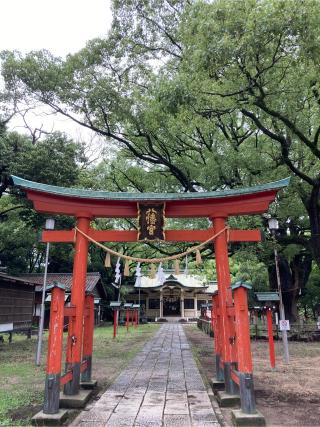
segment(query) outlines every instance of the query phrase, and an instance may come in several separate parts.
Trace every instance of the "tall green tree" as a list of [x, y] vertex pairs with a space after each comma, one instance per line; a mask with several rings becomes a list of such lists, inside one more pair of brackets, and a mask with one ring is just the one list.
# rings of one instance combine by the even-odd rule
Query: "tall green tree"
[[199, 114], [209, 117], [227, 117], [231, 112], [236, 114], [239, 120], [243, 120], [245, 128], [257, 131], [257, 144], [262, 147], [263, 152], [273, 157], [273, 169], [284, 166], [294, 176], [293, 185], [308, 215], [310, 223], [311, 238], [303, 240], [302, 236], [299, 242], [308, 246], [316, 262], [320, 264], [320, 214], [319, 197], [320, 185], [319, 162], [320, 157], [319, 142], [320, 129], [319, 102], [319, 34], [320, 4], [318, 0], [311, 0], [307, 2], [295, 2], [291, 0], [258, 2], [251, 0], [240, 2], [229, 0], [223, 0], [208, 4], [200, 2], [195, 5], [182, 26], [183, 38], [185, 42], [185, 56], [182, 65], [191, 92], [199, 94], [195, 107]]
[[[318, 168], [319, 108], [318, 85], [319, 50], [318, 45], [319, 0], [311, 0], [307, 2], [254, 0], [219, 0], [209, 3], [201, 1], [133, 1], [113, 1], [114, 23], [108, 39], [90, 41], [84, 49], [64, 61], [45, 51], [24, 55], [10, 52], [3, 53], [3, 74], [9, 96], [16, 101], [22, 98], [31, 104], [39, 102], [104, 136], [107, 145], [117, 152], [115, 161], [108, 162], [108, 182], [113, 188], [143, 191], [150, 188], [143, 175], [152, 176], [154, 190], [191, 191], [221, 189], [254, 184], [292, 175], [294, 179], [289, 192], [283, 195], [274, 209], [281, 219], [283, 232], [278, 236], [284, 246], [295, 244], [300, 252], [309, 251], [319, 265], [320, 226], [318, 196], [320, 185]], [[306, 269], [309, 261], [301, 255]], [[288, 255], [284, 251], [282, 255], [289, 263]], [[306, 281], [300, 279], [298, 288]], [[291, 263], [299, 263], [296, 256]]]
[[[31, 138], [3, 129], [0, 139], [0, 166], [3, 170], [1, 195], [6, 195], [0, 199], [0, 259], [2, 266], [7, 267], [9, 272], [15, 273], [20, 272], [40, 272], [43, 267], [45, 246], [39, 243], [39, 233], [45, 222], [45, 217], [34, 212], [30, 205], [18, 191], [10, 187], [10, 174], [15, 174], [28, 179], [55, 185], [72, 186], [76, 185], [81, 171], [81, 165], [86, 163], [82, 145], [77, 144], [58, 132], [35, 142]], [[51, 263], [49, 268], [58, 271], [72, 269], [72, 258], [71, 247], [66, 248], [55, 245], [51, 251]], [[70, 228], [73, 224], [73, 220], [69, 218], [57, 218], [57, 227], [66, 227]]]

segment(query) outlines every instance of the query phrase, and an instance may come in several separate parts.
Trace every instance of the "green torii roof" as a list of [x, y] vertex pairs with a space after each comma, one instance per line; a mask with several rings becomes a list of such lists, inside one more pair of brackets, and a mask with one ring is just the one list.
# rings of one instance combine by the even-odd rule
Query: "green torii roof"
[[110, 192], [85, 189], [69, 188], [39, 183], [27, 180], [23, 178], [11, 175], [13, 185], [20, 187], [22, 189], [31, 190], [68, 197], [73, 197], [90, 199], [111, 200], [117, 200], [130, 201], [134, 200], [139, 201], [149, 201], [153, 200], [158, 201], [202, 199], [211, 198], [222, 198], [240, 195], [257, 193], [270, 190], [278, 190], [287, 187], [290, 181], [290, 178], [286, 178], [281, 180], [251, 187], [233, 189], [221, 191], [185, 193], [150, 193]]
[[253, 288], [252, 287], [251, 283], [248, 282], [243, 280], [239, 280], [231, 284], [231, 289], [234, 290], [240, 287], [243, 287], [249, 290]]
[[261, 302], [268, 301], [278, 301], [280, 300], [279, 293], [277, 292], [257, 292], [255, 294], [257, 301]]

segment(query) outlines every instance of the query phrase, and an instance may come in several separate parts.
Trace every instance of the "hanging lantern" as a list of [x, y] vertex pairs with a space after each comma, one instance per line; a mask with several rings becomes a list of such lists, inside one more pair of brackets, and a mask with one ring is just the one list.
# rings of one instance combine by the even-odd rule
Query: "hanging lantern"
[[109, 252], [107, 252], [106, 255], [104, 264], [105, 268], [110, 268], [111, 266], [111, 257]]

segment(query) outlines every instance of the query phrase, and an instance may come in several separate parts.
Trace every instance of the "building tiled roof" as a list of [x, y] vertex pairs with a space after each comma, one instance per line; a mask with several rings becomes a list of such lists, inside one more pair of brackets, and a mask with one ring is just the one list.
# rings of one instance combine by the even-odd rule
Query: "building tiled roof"
[[[216, 282], [211, 282], [207, 283], [205, 278], [200, 276], [188, 274], [172, 274], [171, 272], [167, 273], [165, 272], [166, 279], [162, 285], [158, 282], [157, 278], [152, 279], [147, 276], [141, 276], [141, 289], [160, 289], [171, 283], [177, 284], [179, 286], [190, 289], [201, 290], [205, 293], [212, 293], [216, 291], [217, 287]], [[135, 289], [139, 287], [135, 285]]]
[[[54, 282], [58, 282], [64, 285], [67, 292], [71, 290], [72, 282], [72, 273], [48, 273], [47, 278], [47, 286], [51, 285]], [[41, 291], [43, 283], [44, 275], [43, 273], [35, 274], [31, 273], [29, 274], [25, 274], [18, 277], [23, 280], [32, 282], [37, 284], [36, 291]], [[99, 272], [87, 272], [86, 291], [88, 292], [92, 292], [99, 281], [101, 277]]]
[[21, 283], [22, 284], [33, 286], [34, 286], [38, 283], [30, 278], [27, 278], [12, 276], [5, 273], [0, 272], [0, 280], [8, 281], [10, 282], [14, 282], [17, 284]]
[[205, 293], [208, 294], [212, 295], [213, 294], [218, 290], [217, 282], [210, 282], [208, 286], [205, 290]]

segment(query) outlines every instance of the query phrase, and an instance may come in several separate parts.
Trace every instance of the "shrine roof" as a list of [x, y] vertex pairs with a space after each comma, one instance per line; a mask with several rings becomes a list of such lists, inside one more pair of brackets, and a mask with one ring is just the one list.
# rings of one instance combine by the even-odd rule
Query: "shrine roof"
[[168, 287], [170, 288], [171, 286], [175, 287], [177, 286], [185, 289], [196, 290], [200, 290], [206, 293], [210, 294], [216, 290], [217, 286], [217, 282], [206, 282], [205, 278], [197, 275], [184, 273], [174, 274], [170, 271], [165, 273], [165, 281], [161, 284], [156, 277], [153, 279], [147, 276], [141, 276], [141, 286], [134, 285], [135, 289], [139, 289], [158, 290]]
[[30, 181], [20, 177], [11, 175], [11, 177], [14, 185], [23, 189], [49, 194], [73, 198], [78, 198], [102, 200], [144, 201], [163, 201], [188, 200], [222, 198], [251, 194], [273, 190], [279, 190], [288, 186], [290, 178], [288, 178], [264, 184], [243, 188], [232, 189], [220, 191], [197, 192], [187, 193], [154, 193], [122, 192], [111, 192], [86, 189], [69, 188], [51, 185]]
[[[65, 287], [67, 292], [71, 292], [73, 275], [72, 273], [47, 273], [47, 286], [51, 285], [55, 282], [62, 283]], [[44, 278], [44, 273], [28, 273], [26, 274], [19, 275], [19, 279], [32, 282], [37, 285], [36, 287], [36, 291], [42, 291], [43, 284]], [[92, 292], [98, 283], [101, 279], [101, 276], [99, 272], [88, 272], [86, 280], [86, 292]]]

